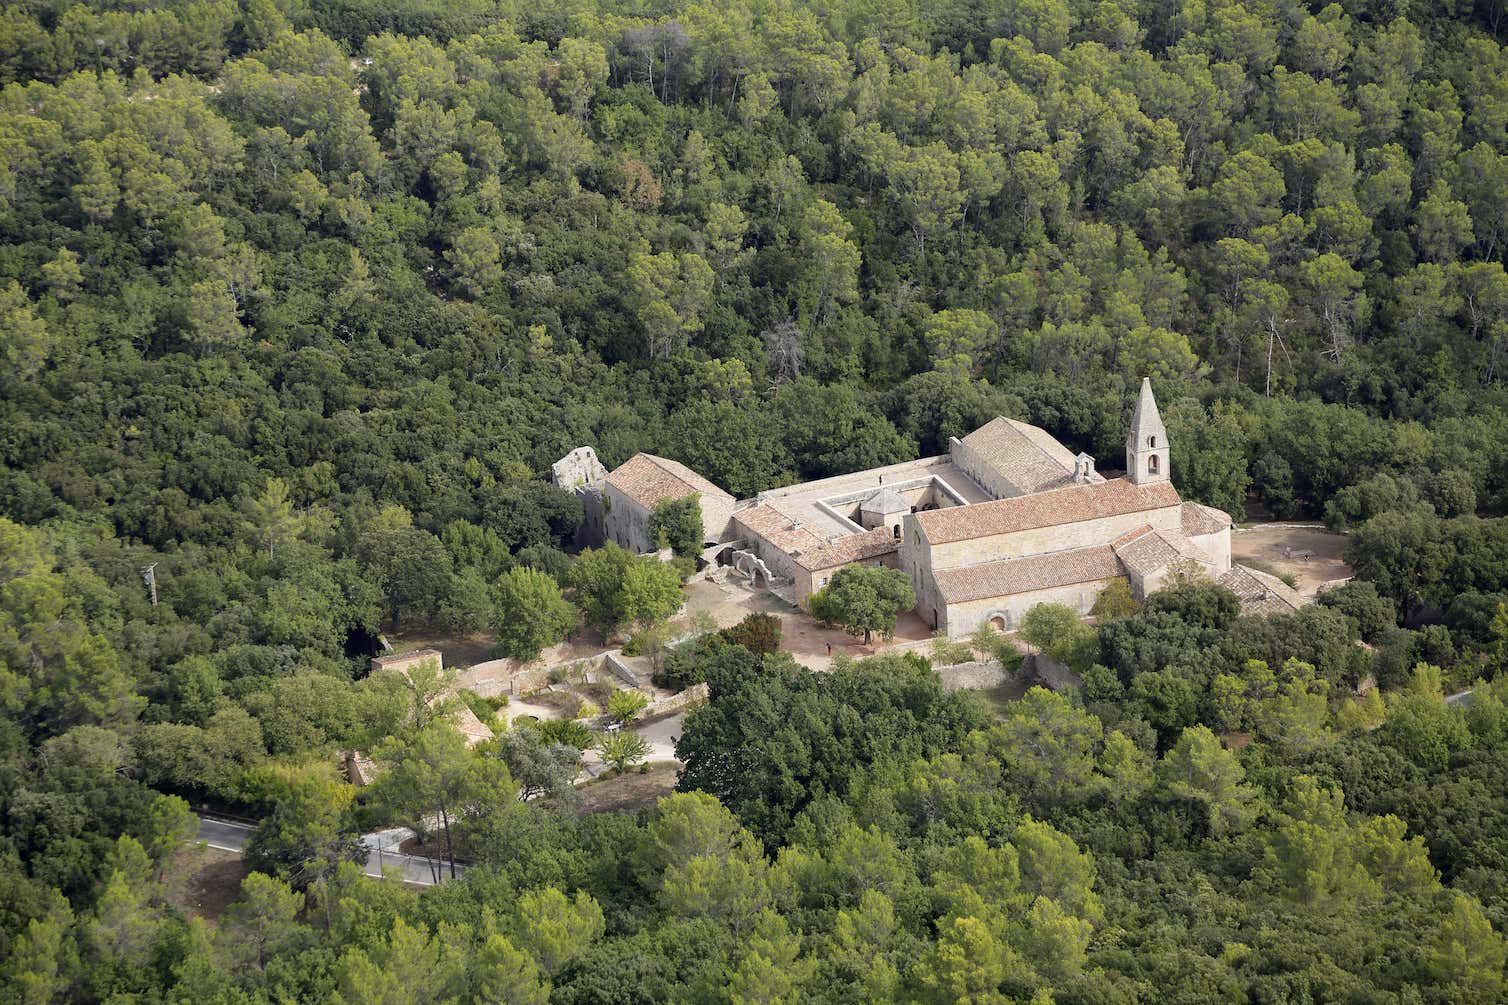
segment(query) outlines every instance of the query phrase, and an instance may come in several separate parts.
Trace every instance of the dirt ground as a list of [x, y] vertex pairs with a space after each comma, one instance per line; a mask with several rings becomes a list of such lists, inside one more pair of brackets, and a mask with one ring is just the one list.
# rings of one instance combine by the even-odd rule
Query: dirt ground
[[168, 860], [163, 871], [169, 901], [185, 913], [215, 923], [239, 894], [240, 885], [247, 872], [239, 853], [185, 844]]
[[1299, 523], [1270, 523], [1236, 527], [1232, 533], [1232, 560], [1278, 575], [1291, 574], [1300, 593], [1311, 598], [1321, 585], [1351, 577], [1354, 571], [1340, 557], [1347, 537], [1329, 531], [1319, 524]]
[[791, 653], [797, 661], [813, 669], [828, 669], [834, 656], [844, 654], [859, 658], [883, 652], [927, 647], [933, 639], [933, 631], [913, 610], [900, 616], [894, 638], [888, 643], [876, 636], [867, 647], [861, 637], [848, 636], [843, 630], [823, 628], [801, 610], [766, 591], [755, 591], [739, 582], [731, 580], [724, 584], [701, 580], [687, 585], [687, 625], [694, 611], [703, 610], [711, 614], [719, 627], [729, 627], [754, 612], [773, 614], [780, 619], [782, 630], [781, 648]]
[[584, 814], [612, 811], [636, 810], [653, 805], [655, 801], [671, 792], [674, 788], [680, 766], [673, 763], [654, 763], [649, 772], [642, 774], [634, 770], [624, 775], [599, 778], [579, 788], [579, 812]]
[[408, 632], [389, 632], [386, 637], [395, 654], [430, 648], [436, 649], [442, 653], [445, 666], [461, 668], [472, 666], [492, 659], [492, 649], [497, 641], [496, 633], [480, 632], [467, 635], [445, 635], [433, 631], [416, 630]]

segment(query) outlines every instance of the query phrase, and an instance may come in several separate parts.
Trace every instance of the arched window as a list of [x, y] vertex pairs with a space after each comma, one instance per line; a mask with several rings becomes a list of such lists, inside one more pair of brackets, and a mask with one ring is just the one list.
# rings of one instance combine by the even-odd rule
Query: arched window
[[1148, 436], [1148, 444], [1149, 448], [1157, 448], [1157, 439], [1154, 434], [1154, 436]]
[[1156, 454], [1149, 457], [1149, 462], [1148, 467], [1149, 473], [1156, 474], [1159, 472], [1159, 458]]
[[899, 524], [893, 525], [893, 539], [898, 541], [901, 537], [901, 528]]

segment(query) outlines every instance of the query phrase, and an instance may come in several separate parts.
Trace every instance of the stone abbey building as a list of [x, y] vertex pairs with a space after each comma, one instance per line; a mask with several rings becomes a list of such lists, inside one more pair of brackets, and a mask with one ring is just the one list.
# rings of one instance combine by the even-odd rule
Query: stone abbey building
[[1109, 582], [1124, 578], [1138, 599], [1159, 588], [1176, 569], [1196, 569], [1234, 589], [1248, 608], [1266, 611], [1292, 609], [1303, 604], [1298, 595], [1275, 578], [1231, 564], [1231, 516], [1210, 507], [1182, 500], [1170, 480], [1170, 444], [1148, 379], [1143, 381], [1127, 434], [1125, 476], [1106, 480], [1086, 453], [1075, 455], [1043, 429], [1000, 416], [950, 445], [945, 455], [774, 489], [742, 502], [678, 462], [641, 453], [605, 475], [593, 455], [583, 469], [582, 447], [557, 464], [556, 481], [592, 496], [587, 511], [602, 510], [599, 536], [638, 552], [653, 550], [645, 527], [656, 502], [698, 495], [709, 559], [738, 567], [801, 602], [847, 564], [868, 563], [902, 569], [912, 579], [920, 617], [950, 638], [964, 637], [986, 622], [1008, 631], [1036, 604], [1056, 601], [1086, 614]]

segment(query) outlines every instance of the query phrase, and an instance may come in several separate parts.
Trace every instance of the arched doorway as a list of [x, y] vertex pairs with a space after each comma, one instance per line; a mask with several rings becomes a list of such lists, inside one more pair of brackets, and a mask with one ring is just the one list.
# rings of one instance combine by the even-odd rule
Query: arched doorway
[[989, 619], [988, 624], [997, 631], [1004, 633], [1008, 628], [1007, 618], [1003, 615], [995, 615]]

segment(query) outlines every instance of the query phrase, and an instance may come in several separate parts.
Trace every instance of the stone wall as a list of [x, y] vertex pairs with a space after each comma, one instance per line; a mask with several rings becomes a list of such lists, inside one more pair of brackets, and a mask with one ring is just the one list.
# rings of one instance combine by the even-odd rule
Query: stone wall
[[[1087, 615], [1100, 594], [1111, 579], [966, 602], [939, 608], [941, 624], [949, 639], [968, 638], [980, 625], [999, 617], [1006, 631], [1018, 629], [1024, 615], [1035, 606], [1045, 603], [1057, 603], [1066, 605], [1082, 615]], [[922, 617], [930, 620], [930, 610], [925, 610]]]
[[1209, 558], [1215, 569], [1215, 576], [1222, 575], [1230, 571], [1232, 565], [1231, 544], [1231, 529], [1227, 527], [1215, 533], [1190, 537], [1189, 541]]
[[650, 703], [641, 714], [638, 721], [642, 722], [681, 712], [694, 705], [706, 702], [710, 696], [707, 683], [700, 683], [676, 694]]
[[951, 692], [962, 690], [979, 690], [997, 687], [1009, 682], [1011, 675], [1001, 662], [994, 660], [975, 661], [935, 668], [935, 672], [940, 679], [944, 691]]
[[606, 488], [604, 496], [604, 519], [605, 539], [613, 541], [634, 554], [640, 554], [654, 549], [648, 539], [647, 525], [650, 512], [610, 484]]

